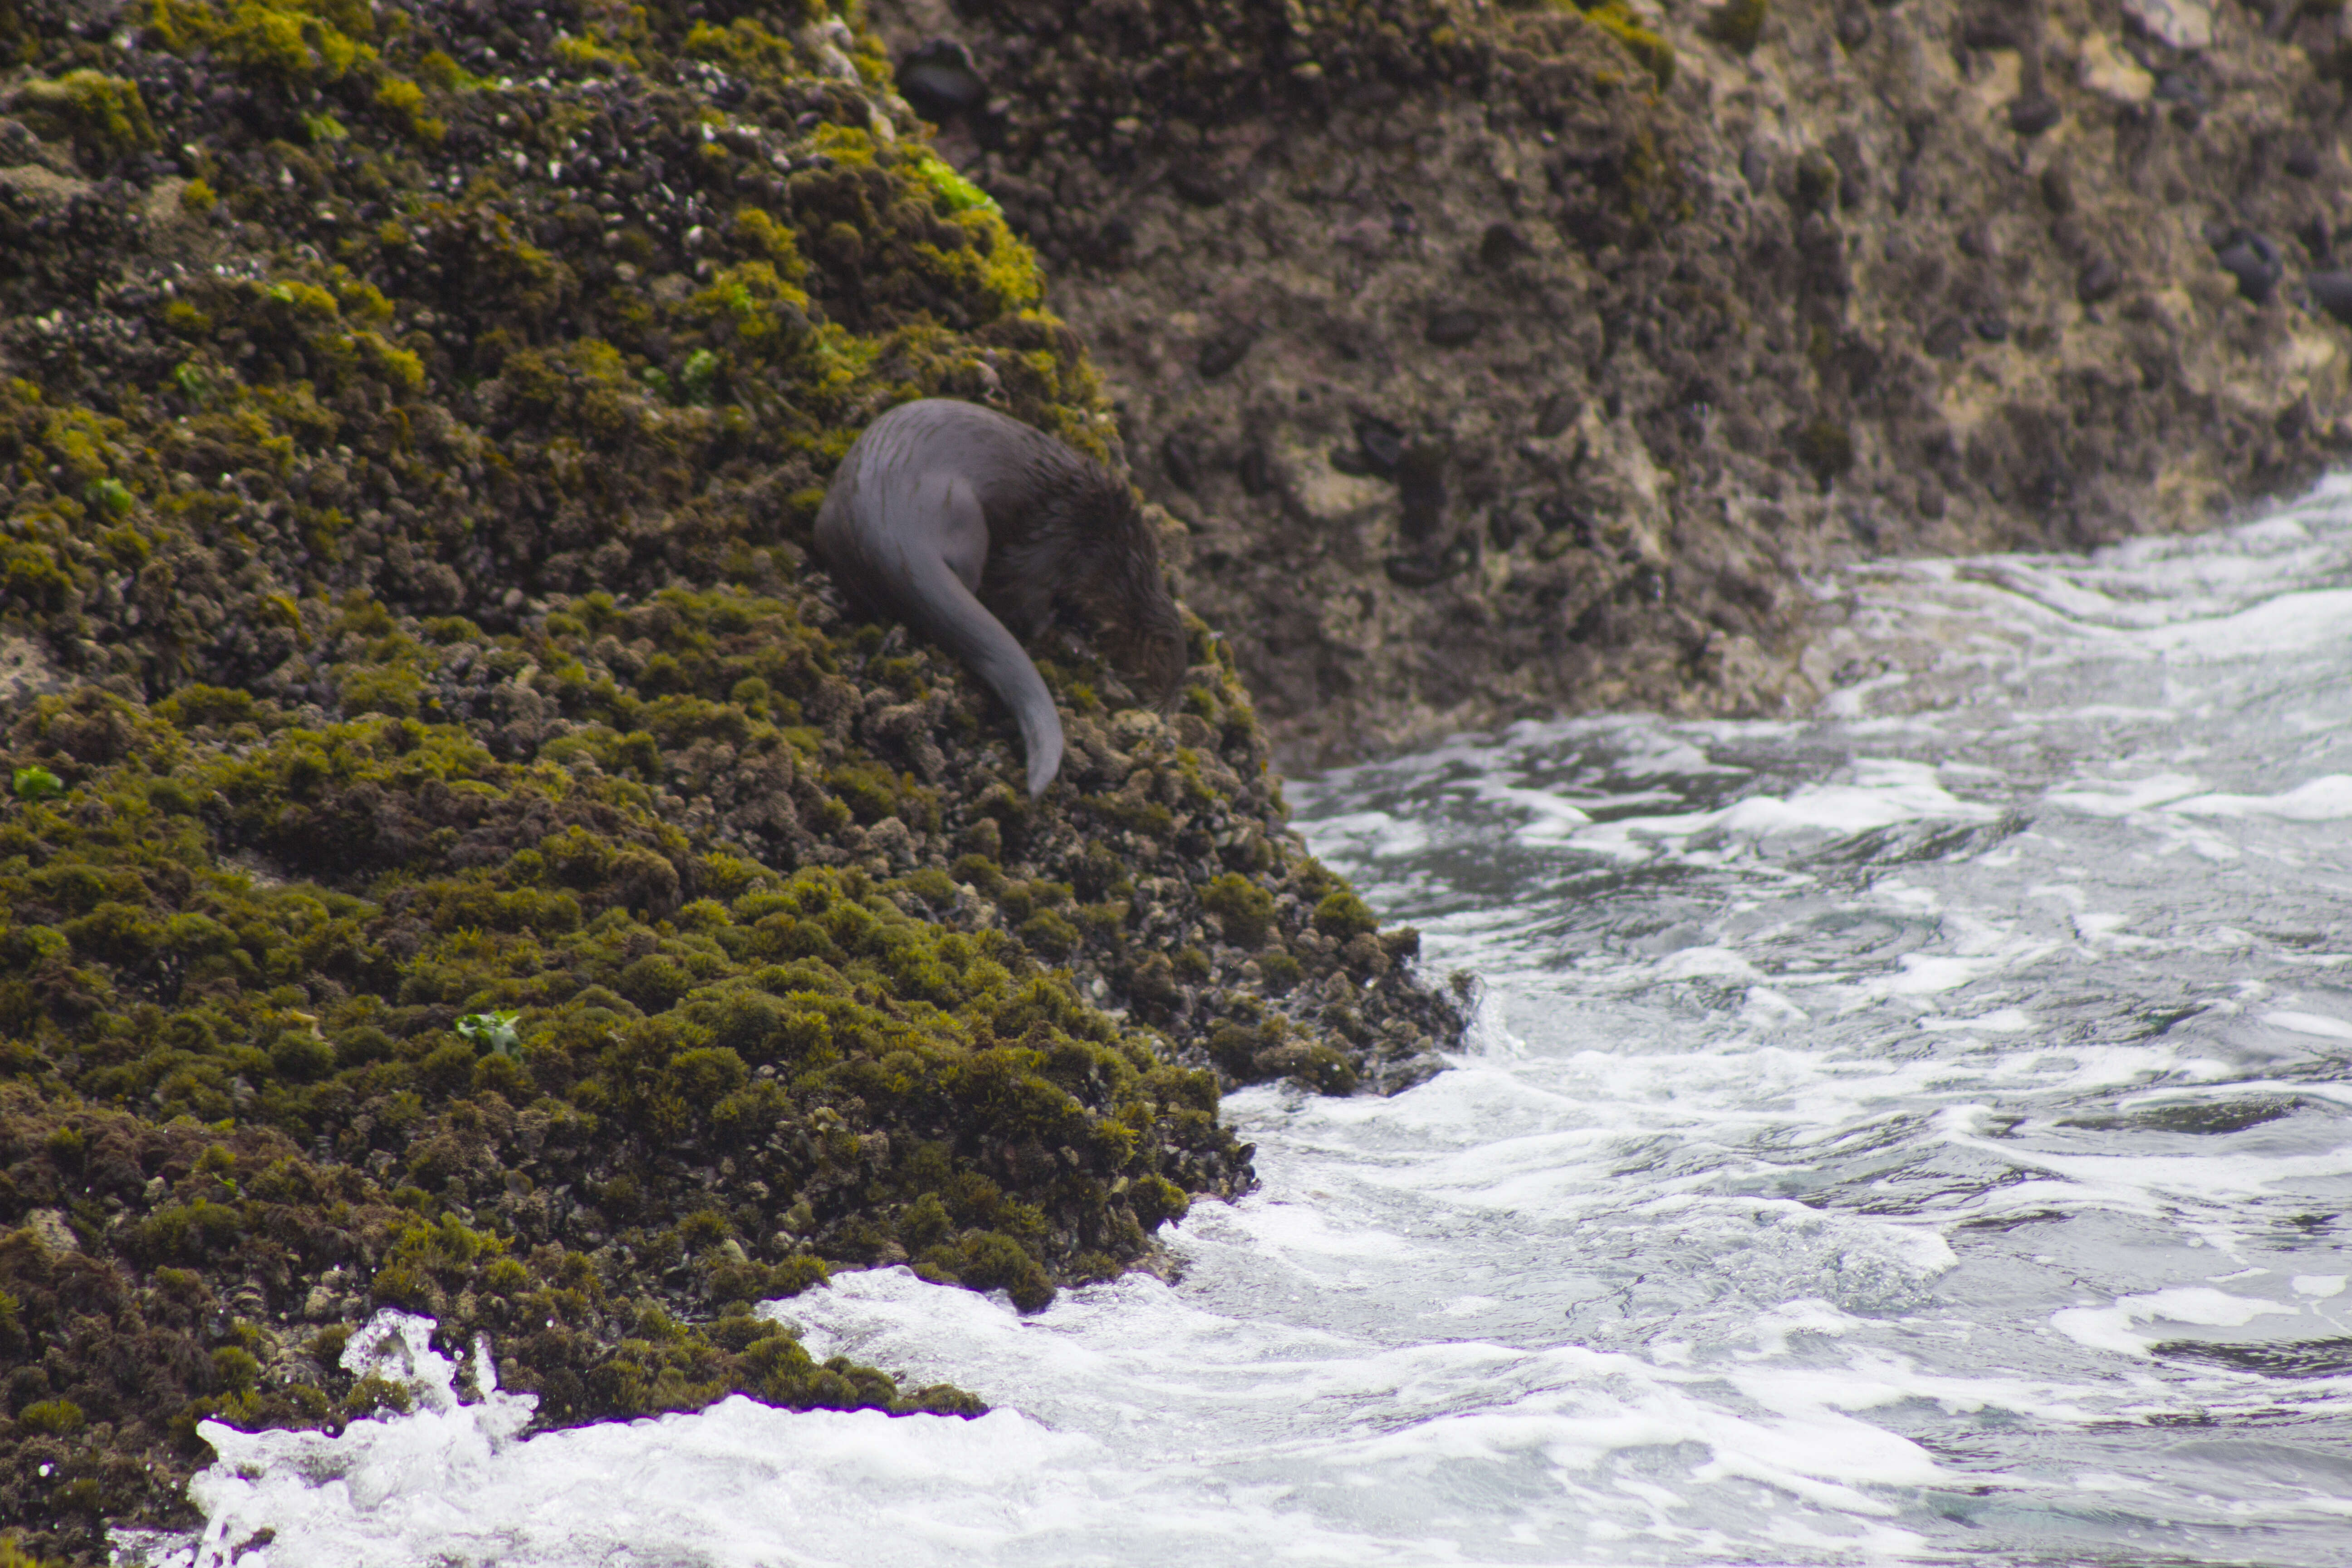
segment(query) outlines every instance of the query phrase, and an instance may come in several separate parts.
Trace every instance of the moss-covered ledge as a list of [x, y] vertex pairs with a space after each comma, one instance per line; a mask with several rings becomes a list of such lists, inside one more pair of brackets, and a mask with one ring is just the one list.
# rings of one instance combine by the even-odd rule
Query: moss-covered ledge
[[1150, 713], [1076, 639], [1042, 662], [1070, 718], [1064, 782], [1032, 805], [1009, 725], [956, 666], [899, 632], [851, 618], [804, 554], [826, 476], [866, 421], [908, 397], [978, 397], [1114, 459], [1117, 437], [1079, 343], [1044, 310], [1039, 268], [986, 197], [930, 155], [861, 21], [818, 6], [360, 5], [342, 0], [153, 0], [111, 16], [56, 0], [0, 7], [0, 1517], [43, 1550], [93, 1556], [105, 1522], [179, 1519], [199, 1420], [331, 1426], [396, 1396], [335, 1369], [342, 1338], [379, 1304], [495, 1336], [502, 1375], [557, 1422], [695, 1407], [734, 1390], [784, 1405], [975, 1411], [973, 1396], [809, 1356], [749, 1306], [850, 1267], [898, 1262], [1023, 1304], [1150, 1259], [1157, 1226], [1251, 1181], [1247, 1151], [1216, 1119], [1222, 1085], [1284, 1076], [1328, 1091], [1409, 1081], [1460, 1026], [1403, 968], [1412, 951], [1288, 836], [1263, 734], [1219, 638], [1197, 620], [1180, 710]]

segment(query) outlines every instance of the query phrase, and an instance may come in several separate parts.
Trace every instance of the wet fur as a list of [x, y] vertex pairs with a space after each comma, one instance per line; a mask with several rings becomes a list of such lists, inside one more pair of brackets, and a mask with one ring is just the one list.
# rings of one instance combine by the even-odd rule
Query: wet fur
[[895, 407], [869, 426], [842, 462], [816, 521], [816, 546], [838, 581], [868, 608], [906, 620], [957, 653], [1012, 710], [1024, 733], [1030, 795], [1040, 795], [1058, 771], [1064, 747], [1059, 718], [1022, 643], [1046, 631], [1061, 610], [1077, 612], [1111, 663], [1163, 705], [1174, 697], [1185, 666], [1182, 626], [1160, 575], [1157, 542], [1126, 484], [1099, 466], [1034, 428], [978, 405], [930, 398]]

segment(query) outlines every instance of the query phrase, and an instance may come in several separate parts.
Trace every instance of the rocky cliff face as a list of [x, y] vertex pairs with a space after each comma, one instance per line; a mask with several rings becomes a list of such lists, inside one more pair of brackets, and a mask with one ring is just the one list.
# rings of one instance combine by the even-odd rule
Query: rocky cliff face
[[1277, 742], [1297, 759], [1331, 761], [1517, 717], [1627, 704], [1692, 713], [1756, 713], [1809, 700], [1843, 673], [1807, 655], [1808, 576], [1869, 553], [2086, 546], [2137, 531], [2196, 528], [2302, 482], [2343, 448], [2350, 279], [2336, 269], [2347, 174], [2339, 9], [2156, 0], [1629, 3], [1065, 4], [877, 0], [873, 10], [950, 160], [997, 194], [1046, 260], [1055, 310], [1089, 342], [1140, 483], [1185, 525], [1184, 592], [1225, 631]]
[[817, 3], [727, 7], [167, 0], [130, 7], [36, 1], [0, 6], [0, 1521], [94, 1557], [104, 1521], [174, 1515], [204, 1419], [327, 1426], [373, 1412], [398, 1392], [340, 1365], [350, 1328], [383, 1304], [435, 1313], [454, 1345], [491, 1333], [504, 1376], [556, 1421], [691, 1408], [738, 1389], [782, 1405], [972, 1411], [973, 1396], [810, 1356], [749, 1307], [849, 1267], [897, 1262], [1035, 1308], [1064, 1284], [1150, 1262], [1153, 1233], [1192, 1198], [1244, 1188], [1251, 1152], [1216, 1119], [1220, 1084], [1285, 1078], [1326, 1092], [1410, 1081], [1461, 1026], [1360, 901], [1288, 836], [1268, 742], [1224, 645], [1195, 617], [1178, 711], [1142, 710], [1077, 627], [1038, 652], [1073, 742], [1060, 784], [1033, 805], [1008, 719], [950, 659], [847, 612], [804, 552], [827, 475], [872, 417], [911, 396], [972, 396], [1106, 456], [1114, 424], [1076, 338], [1040, 308], [1039, 264], [988, 197], [929, 152], [873, 38]]

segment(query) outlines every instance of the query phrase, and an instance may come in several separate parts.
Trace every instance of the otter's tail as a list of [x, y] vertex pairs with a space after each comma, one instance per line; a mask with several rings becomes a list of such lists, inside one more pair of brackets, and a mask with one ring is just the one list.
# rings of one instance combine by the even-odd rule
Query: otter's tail
[[1034, 664], [1022, 645], [937, 554], [918, 553], [904, 561], [901, 585], [905, 597], [904, 612], [919, 628], [963, 660], [1013, 711], [1024, 736], [1029, 796], [1039, 797], [1056, 775], [1064, 755], [1065, 738], [1055, 704]]

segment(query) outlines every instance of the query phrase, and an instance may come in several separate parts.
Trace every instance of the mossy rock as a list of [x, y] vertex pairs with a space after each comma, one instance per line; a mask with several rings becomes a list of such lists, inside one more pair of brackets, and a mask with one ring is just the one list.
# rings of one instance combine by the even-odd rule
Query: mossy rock
[[16, 1418], [0, 1430], [0, 1507], [38, 1550], [95, 1554], [104, 1521], [183, 1522], [197, 1422], [327, 1426], [397, 1403], [398, 1391], [339, 1371], [341, 1338], [381, 1304], [434, 1313], [452, 1345], [489, 1333], [505, 1379], [556, 1423], [694, 1408], [735, 1391], [786, 1405], [975, 1412], [975, 1397], [809, 1356], [748, 1304], [811, 1289], [835, 1269], [901, 1262], [1028, 1307], [1142, 1259], [1194, 1194], [1230, 1195], [1252, 1181], [1247, 1152], [1216, 1119], [1220, 1084], [1290, 1069], [1211, 1052], [1220, 1025], [1273, 1027], [1370, 1075], [1376, 1054], [1324, 1026], [1319, 982], [1342, 983], [1384, 1041], [1443, 1038], [1459, 1021], [1399, 971], [1357, 996], [1318, 923], [1342, 886], [1300, 855], [1229, 651], [1194, 620], [1185, 712], [1165, 721], [1082, 651], [1042, 662], [1073, 717], [1069, 783], [1030, 805], [1011, 722], [959, 666], [903, 631], [848, 616], [807, 558], [815, 508], [835, 464], [879, 411], [921, 395], [981, 396], [1099, 457], [1116, 426], [1077, 342], [1042, 309], [1038, 262], [988, 201], [896, 122], [877, 42], [814, 4], [698, 20], [670, 11], [562, 14], [544, 39], [429, 7], [157, 0], [137, 51], [100, 47], [42, 5], [5, 11], [48, 162], [110, 179], [36, 227], [0, 213], [0, 316], [53, 322], [0, 384], [0, 632], [34, 651], [0, 715], [0, 1366]]
[[1747, 56], [1759, 46], [1769, 13], [1768, 0], [1729, 0], [1706, 13], [1700, 23], [1700, 32], [1737, 55]]
[[1672, 85], [1677, 65], [1674, 47], [1662, 36], [1643, 26], [1630, 8], [1618, 0], [1601, 0], [1597, 4], [1586, 5], [1578, 1], [1588, 21], [1622, 47], [1634, 61], [1649, 73], [1661, 92]]

